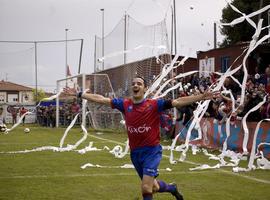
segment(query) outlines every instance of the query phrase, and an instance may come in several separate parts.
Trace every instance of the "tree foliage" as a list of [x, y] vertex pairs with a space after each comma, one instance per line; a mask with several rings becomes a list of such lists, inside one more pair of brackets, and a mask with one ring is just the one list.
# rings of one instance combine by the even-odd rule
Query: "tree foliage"
[[[221, 34], [225, 36], [225, 38], [221, 46], [225, 46], [235, 44], [241, 42], [249, 41], [252, 39], [252, 35], [255, 33], [255, 29], [245, 20], [245, 21], [232, 27], [230, 26], [223, 26], [221, 29]], [[233, 5], [237, 8], [243, 13], [247, 15], [251, 13], [260, 9], [260, 0], [233, 0], [231, 5]], [[221, 22], [225, 23], [229, 23], [233, 21], [235, 19], [242, 16], [242, 15], [236, 12], [228, 5], [222, 10], [222, 18]], [[263, 18], [263, 27], [268, 25], [268, 15], [267, 11], [262, 13], [260, 17]], [[270, 0], [263, 0], [263, 4], [262, 7], [266, 6], [270, 4]], [[251, 18], [257, 25], [259, 17], [260, 16], [253, 16], [255, 17]], [[262, 31], [261, 36], [268, 34], [268, 30], [266, 29]]]
[[34, 101], [37, 102], [38, 102], [47, 96], [46, 95], [46, 94], [44, 90], [43, 89], [39, 89], [35, 90], [37, 89], [32, 89]]

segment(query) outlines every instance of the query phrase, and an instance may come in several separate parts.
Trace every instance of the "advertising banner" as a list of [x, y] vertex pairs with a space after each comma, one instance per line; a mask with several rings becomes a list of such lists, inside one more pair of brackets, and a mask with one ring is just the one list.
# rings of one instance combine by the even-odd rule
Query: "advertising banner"
[[[227, 136], [225, 124], [220, 124], [216, 122], [213, 118], [202, 118], [201, 123], [202, 138], [198, 140], [191, 142], [199, 136], [198, 130], [193, 129], [190, 140], [191, 140], [190, 144], [195, 144], [199, 146], [208, 148], [213, 149], [222, 149], [225, 140]], [[236, 123], [230, 125], [230, 135], [227, 142], [228, 149], [238, 152], [242, 152], [243, 145], [244, 133], [242, 126], [241, 121], [237, 121]], [[266, 143], [270, 143], [270, 122], [263, 122], [260, 127], [256, 141], [256, 149], [259, 144], [264, 142]], [[251, 151], [253, 140], [255, 129], [258, 122], [247, 122], [249, 133], [248, 139], [247, 148], [249, 152]], [[180, 122], [176, 124], [176, 129], [175, 134], [180, 134], [180, 140], [184, 143], [187, 133], [188, 127], [183, 126]], [[270, 146], [262, 145], [260, 148], [261, 151], [263, 151], [265, 157], [270, 158]]]

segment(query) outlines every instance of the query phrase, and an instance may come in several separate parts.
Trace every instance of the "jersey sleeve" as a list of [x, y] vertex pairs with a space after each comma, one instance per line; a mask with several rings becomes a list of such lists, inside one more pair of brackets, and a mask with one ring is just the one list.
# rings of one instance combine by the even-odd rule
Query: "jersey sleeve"
[[124, 112], [124, 99], [122, 98], [113, 98], [111, 101], [111, 106], [113, 109], [117, 109], [122, 112]]
[[161, 112], [165, 110], [173, 108], [172, 104], [172, 100], [170, 100], [158, 99], [157, 102], [158, 108], [158, 112]]

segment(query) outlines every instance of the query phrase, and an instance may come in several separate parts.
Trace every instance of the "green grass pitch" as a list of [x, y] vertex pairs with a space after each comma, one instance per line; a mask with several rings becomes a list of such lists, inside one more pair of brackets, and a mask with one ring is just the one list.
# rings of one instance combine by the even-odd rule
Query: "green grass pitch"
[[[68, 152], [57, 152], [49, 151], [35, 152], [23, 154], [8, 154], [3, 152], [30, 149], [43, 146], [58, 146], [65, 129], [61, 128], [56, 129], [31, 126], [31, 130], [29, 134], [23, 133], [24, 127], [20, 126], [7, 135], [0, 134], [0, 199], [3, 200], [45, 200], [43, 199], [64, 200], [138, 200], [142, 199], [140, 193], [140, 181], [134, 169], [108, 168], [91, 168], [81, 169], [80, 167], [87, 163], [98, 164], [104, 166], [121, 166], [125, 164], [130, 164], [129, 155], [120, 160], [116, 158], [106, 150], [100, 151], [93, 151], [82, 154], [74, 151]], [[189, 153], [185, 162], [174, 165], [169, 165], [169, 151], [163, 150], [163, 159], [160, 165], [160, 169], [172, 168], [172, 171], [161, 170], [159, 178], [167, 182], [176, 182], [184, 195], [185, 200], [270, 200], [270, 170], [258, 170], [245, 173], [235, 173], [231, 172], [231, 168], [223, 168], [214, 170], [196, 171], [190, 171], [189, 168], [195, 167], [200, 164], [207, 164], [214, 165], [218, 161], [209, 161], [207, 157], [199, 153], [195, 156]], [[101, 148], [107, 146], [111, 149], [118, 144], [123, 145], [127, 138], [126, 134], [117, 132], [104, 132], [104, 134], [97, 134], [93, 131], [89, 131], [89, 135], [86, 141], [77, 148], [82, 149], [92, 141], [94, 147]], [[66, 139], [65, 144], [73, 144], [83, 135], [79, 128], [73, 128]], [[173, 200], [174, 198], [169, 194], [154, 194], [154, 200]], [[247, 161], [241, 161], [240, 166], [247, 166]], [[175, 152], [175, 157], [179, 158], [180, 154]], [[162, 144], [170, 146], [170, 142]]]

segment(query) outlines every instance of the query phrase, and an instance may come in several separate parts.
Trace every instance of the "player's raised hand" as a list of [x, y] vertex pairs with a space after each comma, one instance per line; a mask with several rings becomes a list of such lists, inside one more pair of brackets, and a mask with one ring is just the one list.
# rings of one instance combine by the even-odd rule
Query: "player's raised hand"
[[63, 94], [70, 96], [77, 96], [77, 92], [75, 88], [71, 88], [67, 87], [63, 89]]
[[203, 95], [205, 101], [206, 100], [213, 100], [211, 99], [216, 98], [220, 96], [220, 91], [205, 91]]

